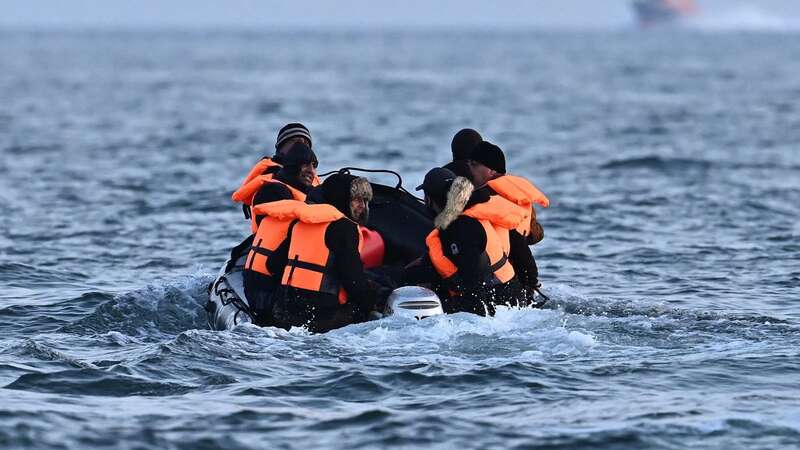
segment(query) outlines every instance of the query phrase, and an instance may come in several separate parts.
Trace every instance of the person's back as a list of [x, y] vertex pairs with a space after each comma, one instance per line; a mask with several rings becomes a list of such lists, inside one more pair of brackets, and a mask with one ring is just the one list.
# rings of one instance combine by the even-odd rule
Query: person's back
[[[433, 169], [420, 188], [425, 189], [426, 201], [437, 213], [435, 223], [436, 229], [427, 237], [428, 255], [419, 268], [409, 270], [404, 278], [409, 282], [431, 281], [430, 272], [426, 267], [429, 262], [442, 286], [444, 312], [450, 313], [463, 311], [482, 315], [494, 313], [494, 304], [527, 305], [527, 294], [516, 281], [514, 270], [508, 260], [508, 231], [519, 223], [523, 215], [520, 208], [500, 198], [492, 200], [485, 192], [474, 193], [471, 182], [444, 169]], [[435, 176], [441, 177], [440, 182], [434, 181]]]
[[469, 161], [471, 180], [479, 191], [484, 191], [493, 196], [499, 196], [521, 207], [525, 212], [525, 216], [518, 226], [510, 233], [511, 250], [510, 257], [519, 279], [523, 285], [532, 290], [537, 290], [539, 285], [537, 265], [529, 246], [541, 241], [543, 237], [543, 227], [537, 222], [534, 203], [547, 207], [549, 203], [547, 197], [525, 178], [507, 174], [504, 153], [500, 148], [490, 142], [482, 141], [473, 151]]
[[253, 213], [265, 217], [261, 221], [256, 232], [244, 265], [244, 282], [245, 294], [250, 308], [256, 319], [256, 324], [262, 326], [269, 326], [274, 325], [272, 314], [272, 296], [275, 289], [279, 284], [285, 264], [287, 247], [286, 242], [290, 231], [297, 221], [296, 209], [307, 206], [303, 202], [296, 200], [282, 200], [274, 202], [260, 204], [253, 208]]
[[279, 325], [287, 329], [293, 326], [307, 326], [312, 332], [324, 332], [350, 324], [367, 320], [368, 314], [375, 306], [377, 292], [367, 278], [360, 257], [361, 238], [357, 226], [359, 222], [366, 222], [367, 204], [371, 198], [371, 187], [365, 179], [342, 174], [333, 174], [318, 188], [325, 203], [307, 205], [298, 211], [296, 223], [290, 233], [281, 284], [274, 297], [274, 315]]

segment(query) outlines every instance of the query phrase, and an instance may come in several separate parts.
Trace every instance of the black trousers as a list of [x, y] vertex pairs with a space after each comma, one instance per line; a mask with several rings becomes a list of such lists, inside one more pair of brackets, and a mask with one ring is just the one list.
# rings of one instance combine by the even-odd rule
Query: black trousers
[[278, 286], [273, 297], [273, 316], [276, 326], [286, 329], [293, 327], [305, 327], [310, 331], [316, 333], [322, 333], [356, 323], [364, 322], [368, 320], [367, 314], [356, 305], [351, 303], [340, 305], [337, 297], [327, 294], [302, 290], [284, 286]]

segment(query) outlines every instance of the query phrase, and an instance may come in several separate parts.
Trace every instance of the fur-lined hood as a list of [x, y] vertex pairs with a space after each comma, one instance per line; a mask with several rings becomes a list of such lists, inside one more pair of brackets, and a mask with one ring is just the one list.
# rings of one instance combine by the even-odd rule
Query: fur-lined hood
[[449, 189], [447, 194], [446, 203], [443, 210], [437, 215], [434, 221], [435, 227], [441, 230], [446, 229], [464, 210], [467, 203], [472, 195], [474, 188], [472, 183], [467, 179], [463, 177], [456, 177]]
[[373, 197], [373, 193], [371, 185], [367, 179], [363, 177], [356, 177], [351, 181], [350, 188], [350, 199], [363, 198], [366, 202], [370, 202]]

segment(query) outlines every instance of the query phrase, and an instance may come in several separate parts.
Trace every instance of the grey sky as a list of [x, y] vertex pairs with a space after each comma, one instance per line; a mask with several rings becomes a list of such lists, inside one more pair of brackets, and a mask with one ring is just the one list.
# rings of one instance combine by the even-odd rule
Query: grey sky
[[[384, 27], [390, 26], [451, 27], [605, 27], [623, 26], [632, 22], [628, 0], [366, 0], [293, 0], [289, 1], [227, 0], [210, 1], [200, 0], [0, 0], [0, 26], [27, 27], [170, 27], [259, 27], [264, 28], [311, 27]], [[734, 20], [773, 23], [779, 21], [800, 21], [800, 0], [698, 0], [706, 15]]]

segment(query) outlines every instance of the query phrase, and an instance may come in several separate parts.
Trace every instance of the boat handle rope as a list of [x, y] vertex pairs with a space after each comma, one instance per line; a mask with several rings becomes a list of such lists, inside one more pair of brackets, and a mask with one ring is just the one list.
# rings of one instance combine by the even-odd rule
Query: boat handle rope
[[424, 201], [405, 189], [402, 185], [403, 180], [400, 174], [394, 171], [387, 169], [370, 169], [355, 167], [345, 167], [340, 169], [331, 171], [318, 175], [321, 179], [322, 178], [335, 173], [350, 174], [350, 171], [354, 171], [370, 173], [386, 173], [391, 174], [397, 177], [398, 181], [394, 188], [403, 192], [411, 196], [421, 202], [425, 202]]

